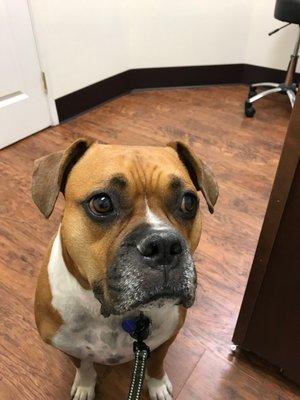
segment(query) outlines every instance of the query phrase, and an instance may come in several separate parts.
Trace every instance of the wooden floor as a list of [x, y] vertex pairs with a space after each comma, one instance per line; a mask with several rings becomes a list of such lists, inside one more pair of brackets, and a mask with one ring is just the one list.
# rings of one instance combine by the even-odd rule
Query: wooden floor
[[[46, 221], [34, 206], [30, 196], [30, 185], [33, 160], [50, 152], [62, 149], [78, 137], [92, 137], [104, 143], [159, 145], [178, 139], [188, 142], [213, 168], [220, 184], [220, 198], [214, 215], [210, 216], [204, 206], [204, 231], [196, 257], [200, 285], [196, 304], [190, 311], [184, 328], [167, 357], [166, 367], [174, 386], [176, 400], [224, 400], [241, 399], [286, 400], [300, 398], [300, 390], [290, 383], [276, 376], [265, 367], [251, 363], [242, 356], [235, 357], [230, 352], [231, 339], [250, 268], [287, 126], [290, 111], [287, 99], [280, 95], [262, 101], [257, 107], [257, 114], [254, 119], [246, 119], [243, 114], [243, 102], [248, 89], [244, 86], [221, 86], [215, 87], [137, 92], [119, 98], [54, 128], [47, 129], [0, 152], [1, 187], [0, 202], [0, 400], [67, 400], [74, 373], [73, 367], [60, 352], [42, 343], [36, 331], [33, 316], [33, 297], [39, 267], [48, 241], [57, 228], [63, 204], [62, 198], [50, 221]], [[116, 367], [98, 386], [97, 399], [108, 400], [125, 400], [129, 377], [128, 366]]]

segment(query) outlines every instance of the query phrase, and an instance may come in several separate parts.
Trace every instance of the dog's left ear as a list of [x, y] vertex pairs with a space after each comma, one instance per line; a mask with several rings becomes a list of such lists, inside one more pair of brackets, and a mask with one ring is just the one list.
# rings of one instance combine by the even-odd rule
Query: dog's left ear
[[65, 187], [68, 175], [75, 164], [83, 155], [93, 142], [91, 140], [83, 139], [79, 139], [74, 142], [66, 149], [48, 155], [39, 159], [35, 160], [32, 181], [32, 197], [36, 205], [46, 218], [49, 218], [53, 210], [60, 191], [63, 192]]
[[181, 142], [177, 141], [175, 142], [171, 142], [166, 145], [173, 148], [177, 153], [179, 158], [186, 168], [193, 183], [197, 191], [201, 191], [207, 203], [209, 211], [212, 213], [214, 212], [214, 206], [216, 203], [219, 194], [219, 190], [218, 185], [211, 170], [209, 166], [205, 164], [202, 160], [198, 158], [188, 146]]

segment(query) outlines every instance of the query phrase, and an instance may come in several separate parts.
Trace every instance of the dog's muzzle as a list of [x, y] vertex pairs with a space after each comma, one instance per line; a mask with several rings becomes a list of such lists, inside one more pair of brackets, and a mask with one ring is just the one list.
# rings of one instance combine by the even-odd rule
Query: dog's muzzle
[[124, 239], [121, 245], [113, 263], [109, 266], [107, 274], [107, 285], [108, 299], [103, 294], [103, 287], [96, 283], [94, 287], [94, 293], [102, 304], [101, 311], [103, 315], [107, 316], [111, 314], [122, 314], [151, 302], [162, 298], [175, 300], [178, 304], [182, 304], [187, 308], [194, 304], [196, 285], [196, 274], [194, 264], [185, 239], [173, 228], [154, 228], [150, 225], [145, 224], [138, 227]]

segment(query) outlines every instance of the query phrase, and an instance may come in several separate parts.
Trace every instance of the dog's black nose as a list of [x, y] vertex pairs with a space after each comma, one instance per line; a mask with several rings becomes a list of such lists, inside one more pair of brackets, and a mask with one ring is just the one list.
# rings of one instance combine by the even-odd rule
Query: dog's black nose
[[183, 247], [180, 238], [175, 232], [171, 231], [156, 231], [149, 234], [145, 237], [141, 239], [137, 246], [138, 250], [145, 259], [150, 262], [152, 267], [167, 266], [171, 266], [175, 265], [178, 258], [183, 252]]

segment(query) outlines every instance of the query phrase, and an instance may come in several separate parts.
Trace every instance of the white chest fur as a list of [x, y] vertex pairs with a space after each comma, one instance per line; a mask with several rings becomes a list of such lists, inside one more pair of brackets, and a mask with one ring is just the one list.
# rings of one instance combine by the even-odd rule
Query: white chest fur
[[[63, 259], [59, 231], [52, 247], [48, 268], [49, 279], [52, 295], [52, 305], [60, 314], [64, 322], [52, 339], [52, 344], [61, 350], [80, 359], [89, 359], [95, 362], [108, 365], [126, 362], [132, 359], [132, 338], [122, 330], [121, 323], [125, 316], [112, 316], [105, 319], [100, 313], [100, 305], [91, 291], [83, 289], [75, 278], [68, 270]], [[178, 306], [168, 302], [159, 307], [156, 303], [142, 310], [152, 320], [152, 327], [150, 336], [146, 341], [151, 350], [156, 348], [170, 338], [175, 330], [178, 323], [179, 315]], [[138, 315], [138, 309], [130, 315]]]

